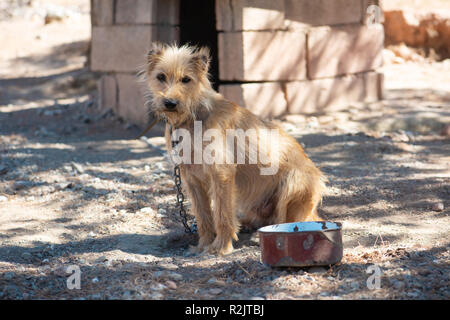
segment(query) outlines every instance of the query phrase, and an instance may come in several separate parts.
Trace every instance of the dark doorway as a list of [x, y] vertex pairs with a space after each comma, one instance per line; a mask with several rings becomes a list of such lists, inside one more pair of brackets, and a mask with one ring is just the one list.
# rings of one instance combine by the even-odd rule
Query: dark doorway
[[216, 27], [215, 4], [215, 0], [180, 0], [180, 43], [203, 46], [208, 46], [210, 49], [212, 58], [210, 68], [211, 79], [214, 89], [217, 90], [219, 82], [218, 71], [218, 58], [217, 35]]

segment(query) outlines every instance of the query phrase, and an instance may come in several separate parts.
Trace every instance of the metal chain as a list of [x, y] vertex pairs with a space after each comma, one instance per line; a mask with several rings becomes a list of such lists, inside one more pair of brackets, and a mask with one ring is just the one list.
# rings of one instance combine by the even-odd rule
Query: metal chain
[[[180, 169], [179, 165], [175, 165], [174, 170], [174, 180], [177, 192], [177, 196], [176, 199], [177, 205], [179, 208], [179, 214], [181, 218], [181, 220], [185, 229], [185, 232], [193, 234], [197, 232], [197, 226], [195, 220], [193, 221], [192, 225], [189, 225], [188, 220], [186, 209], [184, 207], [184, 195], [182, 191], [181, 182], [181, 178]], [[176, 146], [179, 142], [172, 142], [172, 147]]]

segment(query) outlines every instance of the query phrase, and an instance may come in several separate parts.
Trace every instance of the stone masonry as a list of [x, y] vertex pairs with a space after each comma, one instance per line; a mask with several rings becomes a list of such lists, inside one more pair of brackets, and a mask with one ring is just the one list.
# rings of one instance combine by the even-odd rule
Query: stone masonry
[[92, 71], [103, 73], [98, 83], [100, 108], [109, 108], [126, 120], [139, 125], [145, 125], [148, 121], [148, 113], [144, 106], [146, 92], [143, 84], [139, 82], [136, 74], [143, 66], [145, 62], [145, 55], [153, 41], [170, 42], [178, 41], [178, 0], [91, 0], [92, 40], [90, 58], [90, 66]]
[[[347, 108], [356, 102], [371, 102], [381, 99], [383, 76], [377, 70], [382, 64], [382, 53], [384, 34], [382, 24], [367, 23], [367, 7], [379, 2], [374, 0], [215, 0], [215, 7], [219, 70], [218, 78], [219, 90], [227, 98], [263, 117], [277, 117], [287, 114], [305, 114], [318, 113], [333, 109]], [[138, 124], [146, 124], [147, 113], [144, 107], [144, 89], [137, 83], [135, 75], [145, 60], [144, 56], [151, 42], [156, 40], [166, 42], [179, 41], [179, 20], [180, 0], [92, 0], [92, 31], [91, 70], [104, 73], [99, 82], [100, 96], [100, 105], [105, 108], [111, 108], [124, 118]]]

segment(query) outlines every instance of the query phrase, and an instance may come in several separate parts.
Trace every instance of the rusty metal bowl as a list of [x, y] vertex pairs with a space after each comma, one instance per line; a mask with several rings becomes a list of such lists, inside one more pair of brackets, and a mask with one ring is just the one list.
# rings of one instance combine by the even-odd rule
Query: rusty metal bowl
[[321, 221], [312, 221], [310, 222], [300, 222], [271, 225], [263, 227], [258, 230], [261, 250], [261, 259], [262, 263], [275, 267], [301, 267], [331, 265], [337, 263], [342, 259], [343, 254], [342, 233], [341, 235], [342, 224], [337, 222]]

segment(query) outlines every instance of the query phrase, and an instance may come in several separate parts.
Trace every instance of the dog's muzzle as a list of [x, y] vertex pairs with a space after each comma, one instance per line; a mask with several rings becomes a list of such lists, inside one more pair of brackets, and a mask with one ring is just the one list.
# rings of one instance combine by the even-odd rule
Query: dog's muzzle
[[164, 99], [163, 103], [167, 110], [172, 111], [175, 109], [178, 104], [178, 101], [174, 99]]

